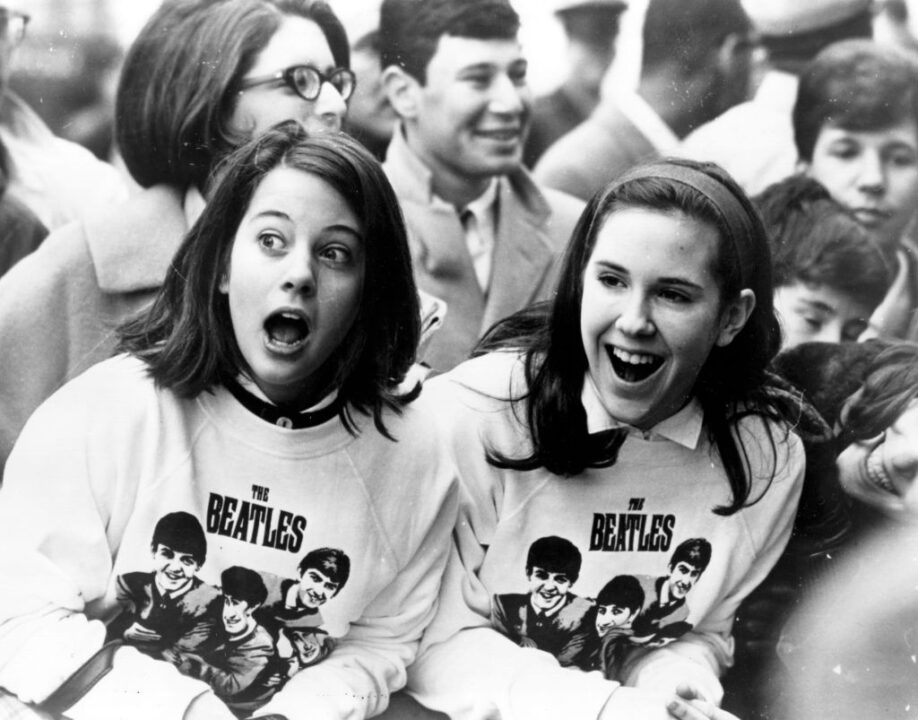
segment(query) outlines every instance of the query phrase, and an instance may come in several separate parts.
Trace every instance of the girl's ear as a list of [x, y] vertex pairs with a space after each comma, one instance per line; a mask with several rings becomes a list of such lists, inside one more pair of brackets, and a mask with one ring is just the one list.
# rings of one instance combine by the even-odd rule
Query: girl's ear
[[756, 303], [756, 299], [753, 291], [747, 288], [742, 290], [737, 298], [730, 303], [724, 310], [721, 316], [721, 328], [716, 341], [716, 345], [723, 347], [730, 344], [743, 328], [754, 310]]

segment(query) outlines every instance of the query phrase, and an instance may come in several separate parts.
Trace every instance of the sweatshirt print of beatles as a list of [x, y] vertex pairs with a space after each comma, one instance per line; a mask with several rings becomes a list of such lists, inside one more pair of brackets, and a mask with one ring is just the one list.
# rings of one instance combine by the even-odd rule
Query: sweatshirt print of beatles
[[[801, 442], [784, 428], [771, 424], [778, 457], [773, 454], [761, 417], [747, 417], [735, 428], [747, 445], [755, 503], [728, 517], [711, 512], [732, 498], [723, 468], [705, 433], [700, 406], [694, 402], [648, 432], [630, 430], [612, 467], [589, 470], [573, 478], [558, 477], [543, 468], [525, 472], [498, 469], [486, 461], [485, 449], [496, 449], [511, 457], [524, 457], [530, 448], [522, 412], [503, 400], [525, 392], [522, 363], [514, 353], [498, 352], [472, 360], [427, 383], [425, 391], [441, 408], [463, 489], [455, 549], [448, 567], [438, 614], [425, 637], [423, 653], [410, 672], [409, 685], [421, 701], [454, 717], [595, 718], [620, 682], [667, 694], [679, 680], [691, 681], [713, 701], [723, 694], [717, 677], [732, 661], [732, 621], [739, 603], [770, 571], [789, 539], [801, 486], [804, 461]], [[462, 677], [461, 689], [450, 685], [449, 678]], [[600, 672], [576, 673], [566, 668]]]
[[9, 461], [0, 498], [0, 580], [17, 591], [0, 593], [0, 685], [24, 701], [40, 702], [57, 689], [108, 641], [120, 642], [108, 674], [87, 678], [67, 716], [75, 720], [130, 717], [180, 720], [193, 698], [210, 689], [242, 718], [256, 711], [296, 718], [365, 717], [382, 711], [390, 692], [400, 687], [433, 611], [455, 517], [457, 484], [437, 438], [437, 421], [423, 397], [384, 420], [396, 443], [381, 436], [368, 418], [354, 412], [361, 433], [349, 435], [336, 414], [315, 426], [291, 430], [257, 418], [222, 387], [187, 401], [154, 386], [139, 360], [121, 356], [95, 366], [51, 397], [28, 422]]

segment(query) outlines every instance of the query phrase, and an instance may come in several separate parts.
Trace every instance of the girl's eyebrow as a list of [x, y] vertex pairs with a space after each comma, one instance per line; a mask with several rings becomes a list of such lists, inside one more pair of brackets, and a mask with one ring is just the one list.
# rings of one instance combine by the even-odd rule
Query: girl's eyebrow
[[268, 209], [262, 210], [254, 214], [251, 218], [268, 217], [276, 217], [290, 221], [293, 221], [288, 214], [282, 211], [274, 209]]

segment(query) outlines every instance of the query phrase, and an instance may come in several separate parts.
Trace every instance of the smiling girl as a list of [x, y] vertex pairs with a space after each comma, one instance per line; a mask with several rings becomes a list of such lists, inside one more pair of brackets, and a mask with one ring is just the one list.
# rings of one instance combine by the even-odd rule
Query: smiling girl
[[[714, 704], [722, 697], [718, 677], [732, 660], [731, 624], [739, 602], [766, 576], [789, 538], [804, 468], [803, 448], [786, 423], [794, 402], [771, 389], [766, 368], [780, 342], [773, 306], [768, 245], [760, 220], [739, 188], [716, 165], [663, 161], [634, 169], [594, 196], [583, 213], [567, 251], [555, 299], [548, 311], [530, 310], [497, 327], [484, 344], [493, 350], [428, 383], [425, 391], [443, 408], [464, 491], [455, 555], [447, 570], [440, 611], [425, 640], [425, 649], [408, 683], [422, 702], [455, 717], [597, 718], [660, 717], [668, 710], [693, 718], [702, 706], [679, 704], [672, 693], [685, 682]], [[496, 631], [490, 622], [492, 596], [525, 590], [518, 570], [534, 537], [563, 537], [583, 554], [574, 597], [595, 599], [610, 576], [634, 575], [645, 592], [633, 624], [653, 630], [630, 639], [617, 680], [637, 688], [624, 688], [598, 674], [563, 671], [562, 665], [584, 665], [567, 643], [558, 654], [536, 653]], [[595, 611], [583, 613], [583, 627], [566, 624], [572, 644], [595, 632]], [[525, 627], [559, 626], [551, 614], [533, 606], [524, 613]]]
[[[310, 136], [290, 122], [238, 150], [229, 160], [201, 217], [184, 240], [152, 309], [122, 329], [122, 355], [100, 364], [66, 386], [34, 414], [11, 455], [0, 500], [0, 584], [21, 590], [0, 600], [0, 688], [73, 718], [231, 718], [227, 705], [244, 718], [254, 709], [291, 719], [358, 717], [377, 714], [400, 685], [433, 609], [455, 515], [455, 476], [436, 439], [437, 420], [424, 400], [398, 389], [417, 351], [418, 308], [404, 228], [395, 198], [376, 160], [346, 136]], [[177, 513], [203, 528], [194, 558], [195, 603], [185, 591], [192, 583], [161, 583], [161, 544], [149, 542], [160, 519]], [[225, 637], [219, 590], [221, 572], [232, 566], [258, 572], [268, 593], [262, 602], [251, 601], [250, 635]], [[284, 619], [288, 645], [328, 634], [328, 656], [288, 678], [275, 672], [282, 649], [263, 641]], [[143, 646], [113, 628], [142, 626], [155, 631], [156, 617], [184, 618], [195, 613], [195, 634], [143, 633]], [[303, 592], [289, 592], [311, 570]], [[187, 554], [187, 537], [171, 543]]]

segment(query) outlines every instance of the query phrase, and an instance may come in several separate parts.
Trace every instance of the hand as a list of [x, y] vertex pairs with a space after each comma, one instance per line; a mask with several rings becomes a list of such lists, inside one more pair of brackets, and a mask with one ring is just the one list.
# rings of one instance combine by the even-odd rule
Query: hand
[[677, 687], [676, 691], [677, 695], [673, 697], [667, 705], [667, 710], [672, 717], [681, 720], [740, 720], [734, 715], [719, 708], [708, 701], [690, 685], [684, 684]]
[[136, 621], [123, 632], [123, 639], [135, 643], [159, 642], [162, 639], [160, 634]]
[[235, 716], [222, 701], [221, 701], [211, 692], [205, 692], [195, 698], [188, 707], [184, 713], [183, 720], [237, 720]]

